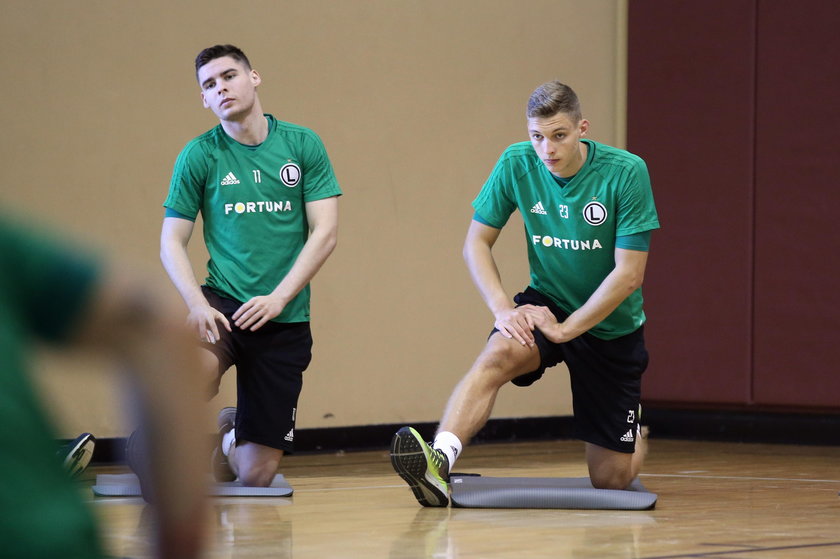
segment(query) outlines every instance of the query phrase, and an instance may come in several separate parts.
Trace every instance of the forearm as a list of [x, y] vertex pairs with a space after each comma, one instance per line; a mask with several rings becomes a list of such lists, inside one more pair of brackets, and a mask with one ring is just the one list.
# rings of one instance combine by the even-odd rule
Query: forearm
[[467, 243], [464, 248], [463, 256], [473, 281], [486, 305], [495, 316], [504, 310], [513, 308], [513, 304], [504, 290], [500, 274], [492, 254], [492, 247], [478, 243]]
[[150, 495], [158, 520], [157, 539], [161, 558], [198, 557], [206, 525], [205, 508], [204, 459], [208, 454], [205, 443], [210, 426], [200, 394], [195, 388], [201, 381], [195, 345], [185, 328], [182, 315], [173, 309], [171, 302], [151, 278], [138, 278], [115, 267], [106, 271], [84, 322], [76, 332], [76, 343], [114, 355], [130, 381], [129, 397], [139, 417], [129, 418], [132, 425], [139, 420], [140, 430], [149, 450]]
[[137, 340], [126, 354], [126, 368], [132, 372], [134, 395], [138, 400], [140, 420], [149, 449], [151, 492], [158, 517], [157, 542], [160, 558], [185, 558], [198, 556], [206, 527], [205, 502], [206, 489], [203, 474], [207, 466], [202, 458], [209, 455], [209, 449], [205, 448], [206, 434], [210, 426], [196, 388], [202, 381], [197, 377], [195, 343], [182, 331], [183, 319], [180, 315], [167, 321], [156, 321], [149, 324], [149, 331], [144, 334], [145, 340]]
[[292, 267], [270, 295], [279, 299], [285, 305], [295, 297], [314, 277], [334, 250], [337, 243], [337, 236], [335, 228], [326, 228], [322, 230], [316, 228], [309, 237], [297, 257]]
[[558, 337], [567, 340], [572, 339], [591, 329], [605, 319], [631, 294], [640, 286], [633, 275], [615, 269], [611, 272], [582, 306], [575, 311], [562, 323], [558, 325]]
[[188, 308], [207, 303], [193, 270], [186, 248], [176, 241], [170, 241], [164, 240], [161, 244], [161, 262], [170, 279], [186, 304]]

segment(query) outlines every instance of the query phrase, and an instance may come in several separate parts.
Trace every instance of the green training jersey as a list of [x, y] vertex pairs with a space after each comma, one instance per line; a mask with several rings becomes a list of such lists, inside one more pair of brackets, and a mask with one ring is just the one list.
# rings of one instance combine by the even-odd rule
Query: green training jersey
[[[258, 146], [243, 145], [228, 136], [220, 125], [189, 142], [177, 158], [165, 207], [193, 220], [200, 211], [204, 221], [204, 238], [209, 254], [207, 286], [225, 296], [241, 302], [272, 292], [290, 270], [308, 237], [309, 228], [305, 210], [306, 203], [341, 194], [325, 149], [319, 137], [310, 129], [277, 120], [272, 115], [265, 115], [268, 121], [268, 137]], [[287, 323], [309, 321], [310, 290], [308, 284], [285, 308], [275, 321]]]
[[[628, 152], [589, 140], [582, 140], [588, 148], [585, 164], [564, 187], [559, 184], [540, 159], [529, 142], [513, 144], [502, 154], [490, 176], [473, 203], [476, 213], [493, 227], [502, 228], [517, 208], [523, 217], [530, 270], [530, 285], [550, 298], [567, 313], [573, 312], [584, 304], [615, 266], [615, 238], [657, 229], [659, 225], [646, 166], [642, 159]], [[589, 331], [601, 339], [613, 339], [637, 330], [645, 321], [641, 288], [627, 298], [607, 318]]]

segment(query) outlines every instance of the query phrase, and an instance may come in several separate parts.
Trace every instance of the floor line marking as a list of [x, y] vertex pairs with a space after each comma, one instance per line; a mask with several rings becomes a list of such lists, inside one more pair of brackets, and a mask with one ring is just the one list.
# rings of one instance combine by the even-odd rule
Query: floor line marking
[[312, 492], [341, 491], [356, 490], [386, 489], [393, 488], [401, 488], [408, 487], [404, 484], [399, 485], [382, 485], [376, 486], [354, 487], [328, 488], [295, 489], [295, 493]]
[[804, 544], [785, 546], [757, 547], [746, 549], [719, 550], [706, 552], [691, 552], [683, 554], [648, 556], [642, 559], [686, 559], [710, 557], [719, 557], [737, 554], [742, 554], [759, 552], [778, 551], [819, 548], [820, 547], [829, 547], [840, 546], [840, 542], [829, 542], [825, 543]]
[[783, 478], [763, 477], [741, 476], [726, 476], [706, 475], [684, 474], [639, 474], [639, 477], [666, 477], [687, 478], [710, 479], [723, 479], [744, 480], [767, 481], [780, 481], [805, 482], [840, 483], [840, 480], [819, 479], [797, 478]]

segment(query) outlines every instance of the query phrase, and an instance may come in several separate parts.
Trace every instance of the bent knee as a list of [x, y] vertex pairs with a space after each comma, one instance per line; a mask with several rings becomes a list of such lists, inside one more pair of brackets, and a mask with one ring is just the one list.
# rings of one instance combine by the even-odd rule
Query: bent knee
[[270, 486], [276, 474], [276, 469], [261, 468], [263, 469], [254, 469], [244, 472], [240, 472], [239, 480], [244, 486], [253, 487], [266, 487]]
[[629, 470], [614, 470], [614, 471], [591, 473], [590, 480], [593, 487], [597, 489], [605, 489], [624, 490], [631, 484], [634, 478], [632, 474]]
[[238, 478], [243, 485], [253, 487], [269, 487], [277, 473], [282, 451], [251, 444], [246, 442], [243, 446], [237, 446], [231, 463]]
[[510, 343], [497, 343], [489, 344], [481, 354], [476, 362], [477, 368], [486, 372], [497, 378], [500, 383], [505, 383], [521, 375], [532, 371], [539, 367], [539, 350], [535, 348], [527, 348], [514, 342]]
[[207, 387], [205, 392], [206, 396], [206, 400], [208, 402], [216, 397], [219, 393], [220, 388], [219, 383], [210, 383]]
[[219, 373], [214, 371], [206, 373], [205, 396], [208, 402], [217, 396], [220, 390], [220, 386], [222, 377]]

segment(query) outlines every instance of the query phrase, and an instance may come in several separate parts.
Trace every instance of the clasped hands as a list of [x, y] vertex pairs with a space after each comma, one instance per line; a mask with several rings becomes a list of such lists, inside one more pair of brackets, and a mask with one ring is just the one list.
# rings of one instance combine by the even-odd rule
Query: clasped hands
[[561, 343], [572, 339], [564, 334], [564, 323], [560, 323], [548, 307], [528, 304], [504, 310], [496, 314], [495, 326], [504, 337], [515, 340], [522, 345], [534, 347], [534, 340], [533, 331], [538, 328], [549, 341], [556, 343]]
[[[239, 307], [232, 316], [234, 326], [242, 330], [256, 331], [272, 319], [280, 315], [285, 307], [286, 303], [271, 295], [254, 297]], [[229, 320], [219, 311], [206, 303], [191, 310], [188, 317], [188, 324], [198, 332], [201, 341], [214, 343], [220, 338], [218, 324], [222, 325], [228, 332], [233, 331]]]

